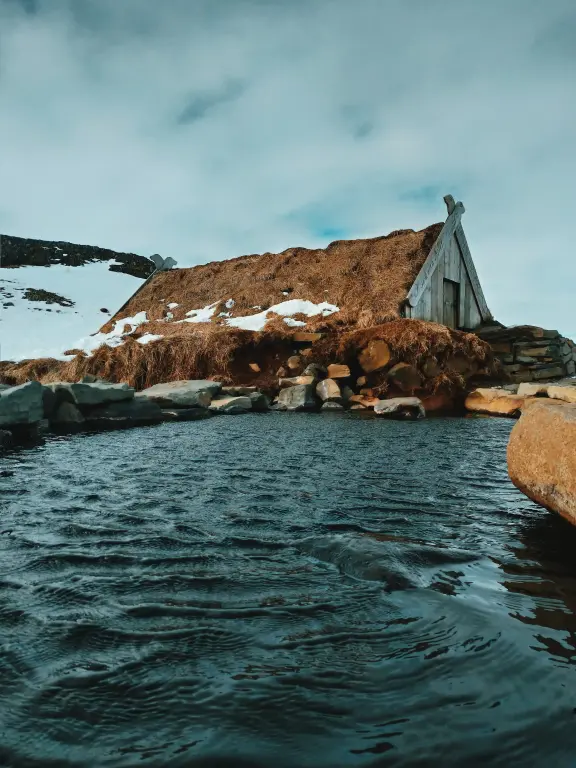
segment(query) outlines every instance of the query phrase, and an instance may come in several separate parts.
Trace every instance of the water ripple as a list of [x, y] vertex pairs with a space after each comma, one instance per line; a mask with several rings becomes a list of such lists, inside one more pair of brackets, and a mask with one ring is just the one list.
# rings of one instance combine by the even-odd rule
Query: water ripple
[[505, 452], [511, 421], [436, 419], [413, 424], [368, 420], [353, 416], [257, 414], [99, 435], [67, 437], [1, 458], [0, 473], [0, 765], [10, 768], [242, 766], [456, 766], [472, 764], [572, 767], [576, 747], [576, 530], [534, 505], [513, 488], [506, 475]]

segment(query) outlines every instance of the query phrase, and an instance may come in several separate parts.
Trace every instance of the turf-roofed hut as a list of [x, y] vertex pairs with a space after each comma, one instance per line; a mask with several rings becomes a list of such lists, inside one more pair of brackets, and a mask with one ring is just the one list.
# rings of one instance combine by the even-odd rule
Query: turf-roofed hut
[[[68, 378], [89, 373], [143, 387], [164, 381], [192, 378], [216, 378], [223, 381], [273, 388], [291, 356], [298, 351], [308, 362], [347, 364], [351, 370], [351, 382], [362, 376], [378, 395], [394, 390], [388, 374], [397, 363], [409, 364], [418, 370], [418, 385], [412, 377], [411, 392], [433, 393], [464, 388], [467, 377], [491, 368], [491, 349], [470, 331], [491, 319], [461, 224], [464, 207], [447, 195], [448, 219], [419, 231], [401, 230], [375, 238], [334, 241], [324, 249], [290, 248], [280, 253], [253, 254], [189, 268], [159, 269], [98, 332], [103, 345], [87, 356], [80, 354], [51, 375]], [[391, 352], [368, 365], [361, 364], [362, 352], [377, 343]]]

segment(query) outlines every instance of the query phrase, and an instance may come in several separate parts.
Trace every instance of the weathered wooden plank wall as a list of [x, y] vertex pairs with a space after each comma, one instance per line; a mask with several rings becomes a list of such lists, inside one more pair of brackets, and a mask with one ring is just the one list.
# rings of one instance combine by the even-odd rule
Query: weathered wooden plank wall
[[444, 279], [459, 283], [459, 309], [458, 328], [474, 329], [482, 322], [482, 313], [475, 297], [475, 292], [461, 248], [454, 232], [450, 238], [444, 241], [441, 248], [434, 255], [433, 270], [428, 272], [425, 285], [419, 286], [419, 297], [416, 305], [409, 308], [409, 316], [414, 318], [444, 323]]

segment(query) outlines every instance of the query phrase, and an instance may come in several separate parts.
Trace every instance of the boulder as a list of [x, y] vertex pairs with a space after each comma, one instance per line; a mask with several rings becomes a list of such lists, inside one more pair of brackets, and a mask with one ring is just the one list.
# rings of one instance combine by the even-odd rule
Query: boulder
[[358, 353], [358, 361], [363, 370], [368, 373], [383, 369], [389, 364], [391, 356], [390, 349], [388, 345], [384, 340], [374, 339], [368, 343], [368, 345]]
[[576, 372], [576, 364], [573, 360], [566, 362], [566, 373], [571, 376], [573, 376]]
[[412, 366], [406, 363], [398, 363], [389, 371], [388, 376], [389, 380], [399, 389], [406, 392], [411, 392], [420, 387], [422, 382], [419, 372]]
[[51, 419], [56, 411], [58, 407], [58, 398], [56, 393], [51, 389], [47, 387], [43, 387], [43, 414], [44, 418]]
[[268, 411], [270, 407], [270, 403], [269, 399], [266, 395], [261, 392], [253, 392], [250, 396], [252, 406], [252, 410], [258, 412], [263, 412]]
[[211, 413], [208, 408], [198, 407], [193, 408], [161, 409], [164, 421], [192, 421], [205, 419], [211, 417]]
[[287, 388], [280, 391], [278, 399], [277, 409], [282, 410], [294, 411], [311, 410], [315, 410], [317, 406], [317, 402], [314, 396], [314, 387], [309, 384], [299, 384]]
[[250, 396], [243, 395], [245, 396], [238, 396], [220, 397], [213, 399], [209, 407], [210, 411], [214, 413], [227, 414], [236, 414], [245, 413], [252, 410], [252, 401]]
[[43, 387], [35, 380], [21, 385], [2, 390], [0, 394], [0, 426], [15, 424], [29, 425], [39, 422], [44, 416]]
[[282, 389], [292, 387], [298, 385], [312, 385], [316, 382], [316, 377], [311, 375], [302, 375], [300, 376], [284, 378], [279, 379], [279, 387]]
[[82, 408], [99, 406], [111, 403], [127, 401], [133, 399], [136, 390], [126, 384], [92, 383], [76, 382], [78, 383], [59, 382], [44, 385], [53, 391], [60, 400], [70, 402]]
[[360, 388], [365, 386], [367, 382], [367, 377], [363, 375], [357, 378], [356, 383], [357, 387]]
[[62, 402], [55, 411], [51, 419], [51, 423], [59, 426], [62, 425], [73, 425], [77, 426], [83, 424], [86, 420], [76, 405], [69, 402]]
[[81, 380], [81, 383], [111, 383], [103, 379], [91, 374], [86, 374], [88, 375], [83, 376]]
[[86, 426], [92, 429], [111, 429], [158, 424], [164, 420], [164, 416], [159, 405], [150, 400], [141, 398], [118, 402], [94, 408], [85, 414]]
[[324, 379], [317, 384], [316, 391], [317, 396], [323, 401], [340, 401], [342, 398], [342, 394], [338, 383], [332, 379]]
[[279, 367], [275, 374], [279, 379], [284, 378], [286, 377], [288, 373], [286, 369], [282, 366], [280, 367]]
[[249, 363], [249, 365], [250, 368], [253, 372], [258, 373], [262, 370], [261, 369], [258, 363], [254, 362]]
[[551, 398], [569, 403], [576, 403], [576, 386], [567, 386], [549, 385], [547, 388], [547, 394], [549, 398]]
[[305, 376], [312, 376], [314, 379], [319, 380], [325, 378], [327, 375], [327, 369], [323, 366], [319, 364], [315, 363], [311, 363], [304, 369], [303, 374]]
[[350, 410], [367, 410], [366, 406], [360, 403], [354, 403], [350, 406]]
[[250, 396], [258, 391], [255, 386], [223, 386], [218, 394], [218, 397]]
[[465, 406], [467, 410], [475, 412], [504, 416], [515, 417], [519, 416], [526, 399], [524, 396], [510, 393], [502, 389], [478, 388], [469, 394], [465, 401]]
[[351, 374], [350, 369], [347, 365], [339, 364], [330, 364], [327, 370], [327, 374], [328, 378], [334, 379], [345, 378], [349, 378]]
[[185, 380], [158, 384], [137, 393], [136, 398], [140, 400], [148, 400], [164, 408], [177, 408], [204, 407], [209, 406], [212, 400], [222, 389], [222, 383], [206, 380]]
[[344, 409], [343, 405], [339, 403], [332, 400], [330, 400], [323, 403], [321, 407], [321, 411], [343, 411]]
[[289, 357], [286, 363], [287, 367], [292, 371], [298, 370], [302, 368], [302, 358], [298, 355], [294, 355]]
[[404, 398], [392, 398], [385, 400], [379, 400], [374, 407], [374, 412], [379, 416], [396, 419], [408, 419], [412, 420], [424, 418], [426, 414], [422, 401], [418, 398], [414, 397], [406, 397]]
[[508, 473], [515, 486], [537, 503], [559, 514], [576, 526], [576, 406], [539, 400], [524, 412], [512, 431], [507, 450]]
[[478, 368], [476, 361], [460, 354], [455, 354], [448, 357], [446, 361], [446, 368], [457, 373], [467, 377], [474, 373]]
[[534, 383], [524, 382], [519, 384], [517, 391], [517, 394], [526, 397], [539, 397], [537, 396], [546, 397], [547, 393], [548, 384], [540, 384]]
[[0, 449], [5, 448], [10, 448], [13, 443], [13, 439], [11, 431], [0, 429]]

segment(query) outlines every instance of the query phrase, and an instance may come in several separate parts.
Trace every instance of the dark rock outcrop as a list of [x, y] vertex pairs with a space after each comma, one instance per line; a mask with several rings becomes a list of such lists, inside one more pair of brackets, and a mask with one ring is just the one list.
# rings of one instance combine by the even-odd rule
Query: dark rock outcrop
[[2, 235], [2, 267], [44, 266], [48, 267], [57, 264], [62, 264], [68, 266], [82, 266], [90, 262], [101, 261], [113, 262], [109, 267], [110, 271], [124, 273], [144, 280], [150, 276], [154, 270], [154, 264], [146, 257], [131, 253], [123, 253], [100, 247], [87, 245], [81, 245], [60, 241], [47, 241], [6, 235]]

